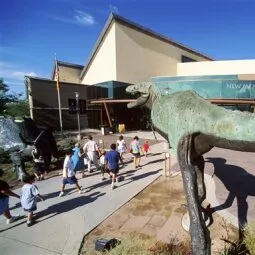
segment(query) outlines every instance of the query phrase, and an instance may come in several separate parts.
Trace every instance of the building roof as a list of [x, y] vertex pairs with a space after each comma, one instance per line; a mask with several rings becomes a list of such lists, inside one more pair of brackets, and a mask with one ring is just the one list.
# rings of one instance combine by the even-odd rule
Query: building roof
[[81, 73], [80, 78], [81, 79], [83, 78], [93, 59], [97, 51], [108, 31], [113, 21], [114, 22], [115, 21], [121, 24], [138, 31], [155, 38], [159, 40], [163, 41], [179, 48], [209, 60], [214, 60], [214, 59], [196, 50], [184, 45], [169, 38], [149, 29], [142, 26], [121, 16], [114, 13], [111, 13], [96, 43], [88, 60]]
[[[68, 68], [75, 69], [80, 72], [83, 70], [84, 66], [82, 65], [70, 63], [57, 60], [58, 67], [62, 69], [63, 68]], [[56, 66], [56, 62], [54, 62], [51, 78], [52, 78], [53, 81], [54, 79]], [[79, 76], [76, 78], [79, 79]]]

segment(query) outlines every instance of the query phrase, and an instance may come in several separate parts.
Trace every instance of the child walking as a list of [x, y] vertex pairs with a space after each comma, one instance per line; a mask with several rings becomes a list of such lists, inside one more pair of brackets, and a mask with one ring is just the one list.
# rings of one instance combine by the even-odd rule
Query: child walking
[[82, 178], [86, 177], [85, 176], [85, 169], [84, 158], [85, 154], [83, 150], [80, 146], [80, 143], [76, 143], [75, 146], [75, 148], [73, 148], [73, 153], [72, 158], [74, 165], [74, 172], [81, 171], [82, 173]]
[[44, 161], [42, 155], [40, 153], [37, 149], [34, 149], [32, 152], [33, 159], [34, 163], [34, 174], [36, 177], [37, 181], [44, 180], [45, 169], [44, 165]]
[[35, 180], [35, 176], [33, 175], [28, 175], [23, 178], [23, 182], [26, 184], [22, 187], [21, 192], [21, 203], [22, 207], [27, 213], [27, 225], [29, 228], [32, 224], [34, 213], [37, 209], [37, 197], [38, 197], [43, 201], [44, 199], [40, 194], [38, 189], [36, 185], [33, 184]]
[[103, 151], [99, 159], [99, 167], [101, 171], [102, 175], [101, 181], [102, 179], [102, 181], [105, 180], [105, 174], [106, 172], [109, 176], [110, 177], [111, 177], [110, 172], [108, 167], [105, 163], [105, 157], [106, 153], [107, 152]]
[[82, 194], [82, 191], [75, 176], [74, 168], [74, 164], [72, 159], [73, 151], [72, 149], [68, 149], [66, 152], [66, 155], [63, 166], [63, 177], [61, 191], [59, 195], [60, 197], [64, 196], [65, 189], [65, 185], [68, 184], [75, 184], [79, 192], [79, 194]]
[[146, 158], [149, 150], [149, 146], [150, 148], [148, 140], [146, 140], [145, 143], [144, 142], [142, 149], [143, 147], [144, 156], [145, 154]]
[[110, 147], [112, 149], [106, 154], [105, 159], [105, 165], [108, 166], [112, 176], [112, 180], [111, 189], [114, 189], [115, 187], [115, 182], [118, 182], [118, 175], [117, 177], [119, 170], [119, 160], [123, 165], [123, 162], [118, 151], [116, 151], [116, 144], [112, 143]]
[[127, 150], [127, 148], [123, 135], [120, 135], [119, 138], [116, 143], [117, 145], [117, 149], [120, 154], [120, 156], [122, 159], [123, 161], [123, 155]]
[[[20, 218], [20, 215], [12, 216], [9, 209], [9, 197], [15, 197], [19, 199], [21, 197], [10, 190], [10, 187], [6, 181], [0, 180], [0, 215], [4, 215], [6, 219], [6, 224], [9, 224]], [[2, 171], [4, 170], [0, 169], [0, 177], [2, 176], [4, 172]]]

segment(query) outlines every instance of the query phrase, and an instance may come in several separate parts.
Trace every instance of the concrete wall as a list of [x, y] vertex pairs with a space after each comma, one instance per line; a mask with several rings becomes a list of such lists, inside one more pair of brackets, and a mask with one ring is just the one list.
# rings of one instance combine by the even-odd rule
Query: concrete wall
[[242, 74], [255, 74], [255, 60], [233, 60], [231, 61], [215, 61], [197, 62], [183, 63], [179, 63], [177, 66], [177, 75], [180, 76], [212, 75], [221, 75]]
[[183, 50], [170, 44], [121, 24], [116, 23], [116, 50], [117, 80], [122, 82], [133, 83], [142, 80], [147, 80], [153, 76], [172, 76], [177, 75], [177, 63], [181, 62], [181, 55], [184, 55], [198, 61], [206, 60], [204, 58]]
[[86, 72], [81, 83], [90, 85], [93, 84], [111, 80], [116, 80], [116, 52], [115, 29], [115, 24], [113, 23], [109, 29], [108, 32], [101, 43], [100, 46], [91, 62], [91, 63]]

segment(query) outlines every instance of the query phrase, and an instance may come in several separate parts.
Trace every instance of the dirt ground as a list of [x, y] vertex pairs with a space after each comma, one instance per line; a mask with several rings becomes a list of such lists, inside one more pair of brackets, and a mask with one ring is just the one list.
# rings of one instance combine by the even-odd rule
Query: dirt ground
[[[189, 234], [182, 228], [181, 223], [182, 216], [186, 213], [185, 199], [181, 177], [180, 175], [173, 178], [161, 176], [155, 182], [150, 185], [139, 194], [122, 207], [103, 222], [85, 237], [83, 245], [80, 254], [93, 255], [99, 254], [95, 250], [95, 240], [102, 238], [116, 238], [121, 240], [128, 234], [139, 233], [158, 239], [165, 241], [174, 239], [180, 242], [190, 242]], [[228, 245], [224, 240], [235, 242], [237, 235], [237, 230], [230, 224], [229, 224], [215, 213], [213, 216], [214, 221], [210, 228], [212, 243], [212, 254], [219, 254], [219, 251], [223, 251]], [[137, 229], [134, 225], [136, 221], [142, 220], [144, 216], [150, 218], [149, 222], [141, 229]], [[128, 225], [132, 218], [133, 222]]]

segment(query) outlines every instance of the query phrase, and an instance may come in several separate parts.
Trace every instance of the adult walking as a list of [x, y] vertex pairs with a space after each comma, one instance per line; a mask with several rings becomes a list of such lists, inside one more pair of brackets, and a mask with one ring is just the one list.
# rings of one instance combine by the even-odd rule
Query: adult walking
[[141, 146], [138, 136], [135, 136], [133, 140], [130, 145], [130, 152], [133, 154], [134, 158], [134, 165], [136, 169], [139, 167], [141, 167], [140, 163], [140, 159], [141, 155], [140, 154]]
[[86, 153], [88, 157], [88, 172], [90, 173], [92, 172], [91, 167], [91, 163], [93, 162], [97, 170], [99, 169], [98, 158], [99, 148], [96, 142], [92, 140], [94, 139], [93, 138], [90, 134], [88, 137], [88, 141], [89, 140], [84, 146], [83, 149], [84, 153]]

